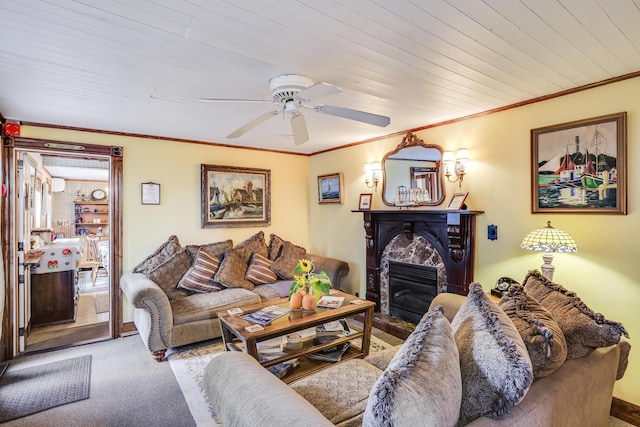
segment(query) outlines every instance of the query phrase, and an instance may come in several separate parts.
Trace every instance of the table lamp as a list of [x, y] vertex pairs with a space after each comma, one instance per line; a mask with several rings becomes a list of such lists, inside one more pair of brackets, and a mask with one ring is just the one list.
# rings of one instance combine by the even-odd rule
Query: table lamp
[[578, 252], [578, 248], [573, 238], [563, 231], [552, 227], [549, 220], [546, 227], [529, 232], [522, 240], [520, 247], [524, 249], [542, 251], [542, 255], [544, 263], [541, 267], [542, 273], [548, 280], [552, 280], [555, 267], [552, 265], [553, 253]]

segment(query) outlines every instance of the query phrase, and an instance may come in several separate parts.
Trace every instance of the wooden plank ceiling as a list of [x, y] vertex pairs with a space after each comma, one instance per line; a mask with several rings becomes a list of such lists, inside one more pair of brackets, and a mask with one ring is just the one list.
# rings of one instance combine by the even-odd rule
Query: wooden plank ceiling
[[[0, 112], [7, 119], [170, 137], [304, 153], [312, 153], [366, 139], [465, 116], [635, 72], [640, 69], [640, 0], [334, 0], [228, 0], [0, 0], [3, 22], [0, 28]], [[270, 99], [269, 80], [276, 75], [296, 73], [341, 87], [342, 93], [311, 101], [366, 111], [392, 118], [389, 126], [382, 128], [304, 109], [310, 141], [299, 146], [292, 142], [290, 124], [280, 114], [236, 139], [226, 139], [226, 135], [275, 106], [262, 103], [205, 103], [198, 98], [233, 98]]]

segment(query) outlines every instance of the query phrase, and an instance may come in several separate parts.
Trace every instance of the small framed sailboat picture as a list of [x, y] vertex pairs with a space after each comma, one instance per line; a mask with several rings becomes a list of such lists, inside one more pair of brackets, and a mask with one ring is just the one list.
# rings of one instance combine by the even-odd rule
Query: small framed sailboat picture
[[532, 164], [531, 171], [532, 193], [532, 213], [572, 213], [627, 214], [627, 166], [626, 151], [627, 147], [626, 112], [622, 112], [593, 118], [539, 128], [531, 130], [531, 142]]
[[319, 204], [343, 203], [343, 176], [342, 172], [318, 176], [318, 190]]
[[236, 227], [262, 227], [270, 225], [270, 170], [201, 164], [201, 228]]

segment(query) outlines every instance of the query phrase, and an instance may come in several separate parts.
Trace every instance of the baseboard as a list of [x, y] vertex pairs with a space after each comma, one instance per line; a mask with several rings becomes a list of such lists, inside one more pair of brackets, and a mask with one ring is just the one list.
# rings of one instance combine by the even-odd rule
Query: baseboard
[[610, 415], [631, 424], [635, 426], [640, 426], [640, 406], [635, 405], [617, 398], [613, 397], [611, 406]]
[[121, 331], [121, 336], [133, 335], [134, 334], [138, 332], [135, 326], [134, 322], [125, 322], [127, 323], [123, 323]]

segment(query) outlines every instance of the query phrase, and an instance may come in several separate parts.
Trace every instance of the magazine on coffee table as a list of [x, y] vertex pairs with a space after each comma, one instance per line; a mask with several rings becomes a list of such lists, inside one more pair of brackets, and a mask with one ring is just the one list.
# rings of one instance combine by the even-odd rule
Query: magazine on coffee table
[[265, 307], [253, 313], [251, 313], [244, 317], [245, 320], [255, 323], [263, 325], [268, 325], [274, 320], [290, 312], [292, 310], [289, 308], [273, 305], [271, 306]]
[[326, 295], [321, 297], [317, 304], [318, 307], [333, 308], [340, 308], [344, 300], [344, 297], [330, 296], [326, 296]]
[[[315, 360], [327, 361], [332, 362], [336, 362], [340, 361], [345, 352], [349, 349], [351, 343], [347, 342], [327, 348], [314, 353], [308, 354], [307, 358]], [[321, 338], [330, 338], [328, 337], [314, 338], [314, 345], [323, 344], [325, 341]], [[335, 336], [331, 338], [335, 338]]]

